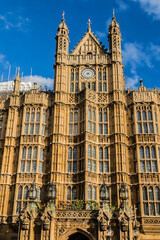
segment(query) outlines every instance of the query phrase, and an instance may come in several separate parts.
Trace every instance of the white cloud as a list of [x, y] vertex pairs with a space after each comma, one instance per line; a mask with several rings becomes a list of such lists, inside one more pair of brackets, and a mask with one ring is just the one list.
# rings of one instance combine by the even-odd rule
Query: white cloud
[[146, 65], [150, 68], [154, 67], [152, 66], [150, 57], [147, 53], [143, 46], [142, 45], [135, 42], [136, 43], [125, 43], [124, 45], [123, 56], [123, 60], [124, 64], [128, 65], [129, 64], [132, 68], [133, 71], [135, 71], [138, 65], [139, 66]]
[[45, 86], [47, 86], [47, 88], [52, 89], [53, 87], [53, 79], [44, 77], [38, 75], [34, 75], [32, 76], [26, 76], [22, 77], [21, 81], [24, 82], [34, 82], [32, 83], [36, 82], [40, 87], [40, 85], [44, 87]]
[[2, 68], [6, 70], [7, 69], [8, 69], [10, 64], [9, 63], [6, 58], [6, 56], [1, 53], [0, 54], [0, 64]]
[[111, 17], [107, 19], [109, 20], [106, 21], [106, 23], [107, 29], [112, 21], [112, 18]]
[[153, 57], [154, 58], [156, 59], [154, 60], [160, 61], [160, 46], [156, 45], [152, 43], [150, 44], [150, 48], [149, 48]]
[[128, 5], [122, 0], [116, 0], [116, 2], [118, 5], [120, 11], [122, 11], [128, 9]]
[[95, 32], [97, 36], [98, 35], [101, 39], [102, 38], [106, 37], [106, 33], [104, 32], [97, 31]]
[[131, 1], [138, 2], [139, 2], [144, 11], [148, 13], [147, 14], [155, 16], [154, 17], [154, 19], [160, 20], [160, 0], [133, 0]]
[[1, 29], [9, 30], [12, 29], [17, 29], [19, 31], [25, 31], [27, 30], [27, 26], [30, 21], [26, 16], [26, 18], [19, 15], [15, 12], [16, 13], [12, 12], [9, 12], [5, 15], [1, 15], [0, 13], [0, 25]]
[[143, 44], [131, 43], [129, 42], [124, 44], [123, 55], [123, 62], [125, 67], [131, 70], [130, 71], [131, 76], [128, 77], [127, 75], [126, 80], [126, 87], [135, 88], [140, 78], [141, 78], [138, 73], [139, 67], [143, 67], [147, 66], [148, 68], [152, 68], [153, 66], [151, 63], [152, 56], [148, 50], [150, 48], [145, 49], [142, 45]]

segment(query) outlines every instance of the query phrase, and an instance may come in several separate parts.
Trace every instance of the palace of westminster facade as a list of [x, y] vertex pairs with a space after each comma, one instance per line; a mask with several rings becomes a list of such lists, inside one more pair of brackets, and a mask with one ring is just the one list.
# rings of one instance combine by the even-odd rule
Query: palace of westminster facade
[[142, 81], [137, 90], [125, 90], [125, 82], [122, 59], [120, 27], [113, 15], [108, 34], [109, 47], [108, 51], [104, 48], [91, 30], [90, 21], [86, 33], [70, 55], [69, 50], [69, 32], [64, 17], [58, 28], [58, 32], [56, 36], [56, 49], [54, 69], [54, 91], [40, 91], [35, 83], [33, 90], [20, 92], [21, 79], [18, 72], [14, 82], [14, 91], [10, 94], [2, 94], [0, 98], [0, 240], [7, 240], [100, 240], [111, 239], [116, 240], [147, 239], [151, 240], [160, 239], [160, 185], [159, 181], [160, 175], [160, 125], [158, 121], [160, 114], [160, 95], [157, 89], [148, 90], [144, 87]]

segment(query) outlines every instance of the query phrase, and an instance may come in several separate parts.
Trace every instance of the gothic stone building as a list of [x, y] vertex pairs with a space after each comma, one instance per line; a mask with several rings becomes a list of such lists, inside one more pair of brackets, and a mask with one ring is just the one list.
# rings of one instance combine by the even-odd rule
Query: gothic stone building
[[15, 77], [14, 90], [11, 94], [2, 95], [0, 99], [0, 239], [5, 240], [92, 240], [111, 239], [115, 240], [148, 239], [160, 239], [160, 167], [159, 163], [160, 155], [160, 124], [158, 120], [160, 115], [160, 93], [156, 90], [147, 90], [143, 85], [143, 81], [137, 90], [125, 90], [125, 80], [123, 70], [120, 27], [113, 15], [108, 34], [109, 46], [109, 52], [105, 49], [91, 30], [90, 21], [87, 31], [73, 51], [69, 54], [69, 32], [64, 17], [58, 28], [58, 32], [56, 36], [56, 49], [54, 69], [54, 87], [53, 92], [39, 90], [35, 84], [32, 90], [24, 92], [19, 92], [21, 80], [19, 74]]

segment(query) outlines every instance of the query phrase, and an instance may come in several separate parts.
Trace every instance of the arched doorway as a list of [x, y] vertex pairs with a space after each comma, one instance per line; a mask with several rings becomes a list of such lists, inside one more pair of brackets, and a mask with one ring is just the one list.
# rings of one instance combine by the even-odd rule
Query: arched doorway
[[69, 236], [68, 239], [69, 240], [88, 240], [90, 239], [81, 233], [77, 233], [79, 232], [75, 233]]

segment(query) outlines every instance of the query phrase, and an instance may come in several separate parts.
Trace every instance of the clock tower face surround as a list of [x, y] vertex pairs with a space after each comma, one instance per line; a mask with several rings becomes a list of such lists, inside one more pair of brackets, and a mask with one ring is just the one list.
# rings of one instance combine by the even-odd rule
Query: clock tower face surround
[[81, 72], [81, 76], [86, 79], [90, 79], [94, 77], [95, 75], [95, 70], [91, 68], [84, 68]]

